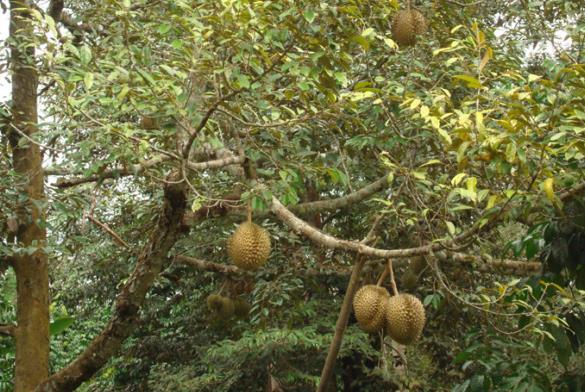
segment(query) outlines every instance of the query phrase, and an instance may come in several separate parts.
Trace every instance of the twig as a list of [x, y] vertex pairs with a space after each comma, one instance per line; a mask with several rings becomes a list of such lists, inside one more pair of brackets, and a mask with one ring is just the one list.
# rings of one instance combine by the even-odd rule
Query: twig
[[[238, 89], [234, 90], [228, 94], [217, 99], [207, 111], [195, 129], [191, 133], [188, 141], [183, 150], [183, 158], [188, 159], [192, 145], [200, 131], [204, 128], [211, 117], [214, 113], [223, 103], [244, 91], [243, 87]], [[292, 46], [292, 44], [285, 48], [284, 52], [277, 58], [269, 68], [253, 79], [250, 83], [251, 86], [273, 70], [288, 53], [289, 50]]]
[[399, 294], [395, 279], [392, 262], [392, 260], [390, 257], [388, 260], [387, 268], [389, 272], [391, 284], [393, 290], [394, 296], [397, 296]]
[[16, 132], [29, 141], [34, 144], [44, 149], [54, 151], [60, 153], [65, 153], [65, 151], [61, 150], [48, 146], [36, 141], [31, 137], [17, 127], [12, 123], [10, 123], [10, 125]]
[[90, 214], [89, 216], [88, 214], [88, 219], [104, 231], [111, 236], [116, 243], [128, 249], [131, 249], [130, 245], [124, 241], [121, 237], [106, 224], [103, 223]]

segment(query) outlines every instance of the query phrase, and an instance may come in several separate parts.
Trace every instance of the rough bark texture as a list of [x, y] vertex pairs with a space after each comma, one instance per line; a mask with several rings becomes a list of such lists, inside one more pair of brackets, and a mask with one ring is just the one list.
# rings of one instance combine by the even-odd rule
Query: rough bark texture
[[168, 253], [177, 240], [183, 228], [182, 220], [186, 205], [185, 184], [169, 184], [165, 190], [165, 202], [156, 227], [148, 243], [141, 252], [133, 272], [117, 298], [112, 318], [101, 334], [96, 337], [76, 360], [38, 386], [37, 391], [71, 391], [90, 378], [116, 353], [125, 339], [133, 332], [139, 318], [139, 311], [148, 290], [168, 258]]
[[21, 191], [27, 198], [19, 207], [17, 213], [18, 220], [17, 239], [19, 248], [28, 248], [26, 252], [22, 251], [14, 257], [13, 262], [17, 284], [17, 328], [13, 331], [16, 341], [15, 392], [30, 392], [48, 375], [49, 349], [49, 300], [47, 255], [43, 252], [46, 236], [43, 211], [38, 207], [44, 198], [44, 180], [42, 168], [42, 155], [39, 146], [23, 139], [25, 134], [30, 137], [37, 131], [37, 97], [38, 77], [34, 62], [34, 33], [32, 23], [28, 15], [28, 5], [23, 1], [14, 0], [9, 2], [11, 7], [10, 22], [12, 81], [12, 120], [9, 130], [9, 140], [11, 145], [14, 170], [22, 176]]

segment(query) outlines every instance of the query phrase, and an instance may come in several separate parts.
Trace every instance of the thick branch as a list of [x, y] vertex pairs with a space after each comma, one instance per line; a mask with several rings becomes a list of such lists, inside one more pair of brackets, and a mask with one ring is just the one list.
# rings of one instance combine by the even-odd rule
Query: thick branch
[[504, 259], [486, 259], [479, 256], [457, 252], [437, 252], [435, 255], [442, 261], [446, 260], [448, 256], [454, 261], [465, 264], [473, 264], [475, 268], [482, 272], [487, 272], [496, 273], [499, 271], [513, 272], [522, 275], [528, 275], [538, 273], [542, 268], [542, 264], [539, 262], [534, 262]]
[[[387, 184], [387, 176], [385, 175], [372, 183], [360, 189], [345, 196], [337, 198], [312, 202], [301, 203], [290, 207], [290, 211], [301, 214], [306, 214], [318, 212], [330, 211], [338, 209], [345, 208], [358, 203], [364, 200], [383, 189]], [[216, 217], [225, 215], [236, 209], [225, 203], [216, 203], [212, 206], [205, 206], [193, 213], [187, 213], [185, 217], [186, 224], [191, 225], [210, 216]], [[240, 200], [240, 195], [231, 195], [223, 198], [236, 201]], [[255, 215], [257, 218], [263, 215], [259, 213]]]
[[[228, 275], [252, 275], [255, 273], [244, 270], [232, 265], [221, 264], [183, 255], [178, 255], [173, 259], [177, 262], [199, 270], [218, 273]], [[350, 274], [350, 269], [346, 267], [340, 267], [336, 269], [327, 269], [323, 270], [308, 268], [309, 269], [296, 270], [295, 273], [306, 276], [321, 276], [326, 275], [333, 276], [331, 275], [346, 276]], [[274, 275], [282, 273], [281, 271], [275, 270], [263, 271], [263, 273], [269, 275], [274, 274]]]
[[299, 214], [303, 214], [333, 210], [344, 208], [354, 204], [358, 203], [383, 189], [388, 183], [386, 174], [374, 182], [360, 189], [345, 196], [333, 199], [303, 203], [290, 207], [291, 211]]
[[[61, 178], [56, 182], [56, 186], [60, 188], [67, 188], [86, 183], [127, 176], [136, 175], [142, 173], [155, 166], [171, 159], [169, 156], [159, 156], [143, 162], [128, 167], [122, 166], [92, 176], [73, 178]], [[216, 169], [235, 164], [243, 163], [243, 157], [234, 156], [225, 158], [212, 160], [204, 162], [187, 162], [186, 167], [191, 170], [198, 171], [209, 169]], [[45, 169], [45, 175], [60, 175], [64, 174], [62, 170], [56, 169]]]
[[139, 256], [134, 270], [116, 299], [112, 318], [102, 332], [94, 339], [80, 356], [66, 367], [46, 380], [37, 387], [36, 391], [48, 392], [59, 391], [71, 391], [78, 387], [81, 383], [91, 378], [119, 349], [124, 341], [133, 331], [139, 318], [139, 310], [152, 283], [161, 270], [167, 258], [168, 253], [177, 240], [183, 228], [181, 222], [186, 206], [186, 195], [185, 184], [169, 182], [165, 190], [165, 200], [162, 213], [159, 217], [156, 228]]
[[15, 332], [16, 326], [11, 324], [5, 325], [7, 324], [3, 324], [1, 325], [0, 326], [0, 336], [14, 336]]
[[314, 242], [331, 249], [341, 249], [356, 252], [367, 256], [387, 259], [391, 257], [397, 258], [428, 254], [432, 250], [432, 246], [430, 245], [407, 249], [389, 250], [374, 248], [359, 242], [339, 239], [318, 230], [294, 215], [291, 211], [284, 207], [276, 197], [272, 198], [272, 212], [284, 223], [297, 233], [302, 234]]
[[[297, 233], [301, 233], [314, 242], [331, 249], [342, 249], [377, 258], [393, 258], [398, 259], [412, 256], [428, 254], [432, 252], [441, 250], [445, 246], [451, 246], [460, 241], [467, 238], [478, 231], [480, 227], [476, 225], [454, 238], [437, 243], [429, 244], [423, 246], [411, 248], [387, 250], [371, 247], [359, 242], [340, 239], [324, 233], [316, 229], [296, 216], [279, 202], [274, 196], [272, 202], [272, 211], [279, 219]], [[402, 260], [395, 260], [394, 264], [399, 266], [405, 262]], [[507, 262], [503, 260], [498, 262], [500, 266], [508, 266]], [[517, 265], [512, 266], [516, 269]]]

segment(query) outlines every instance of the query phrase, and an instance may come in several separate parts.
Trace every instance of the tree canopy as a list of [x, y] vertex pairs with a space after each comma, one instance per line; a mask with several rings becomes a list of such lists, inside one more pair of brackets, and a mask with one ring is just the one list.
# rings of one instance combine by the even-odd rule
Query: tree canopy
[[[12, 98], [0, 106], [2, 141], [0, 211], [0, 391], [261, 391], [378, 391], [382, 390], [461, 391], [577, 391], [585, 388], [585, 259], [585, 15], [581, 1], [396, 1], [182, 0], [160, 1], [51, 1], [48, 6], [33, 1], [13, 0], [1, 7], [10, 14], [10, 32], [1, 59], [10, 66]], [[404, 346], [384, 333], [362, 331], [350, 307], [357, 288], [377, 283], [394, 294], [411, 293], [425, 307], [426, 323], [418, 342]], [[234, 265], [227, 252], [228, 237], [248, 218], [267, 231], [272, 245], [267, 262], [252, 272]], [[399, 11], [417, 9], [429, 25], [406, 43], [395, 32]]]

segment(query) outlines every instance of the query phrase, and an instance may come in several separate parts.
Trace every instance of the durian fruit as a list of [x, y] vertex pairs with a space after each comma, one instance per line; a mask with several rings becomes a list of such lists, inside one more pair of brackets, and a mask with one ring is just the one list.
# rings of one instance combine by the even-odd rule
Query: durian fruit
[[422, 256], [417, 256], [411, 260], [410, 269], [417, 274], [421, 273], [427, 266], [427, 264], [426, 259]]
[[376, 332], [384, 327], [387, 301], [389, 297], [389, 293], [385, 288], [374, 285], [365, 285], [358, 290], [355, 295], [353, 301], [353, 307], [356, 318], [360, 327], [367, 332]]
[[392, 339], [401, 344], [406, 345], [413, 343], [418, 340], [422, 332], [425, 322], [425, 312], [424, 307], [418, 298], [409, 294], [400, 294], [389, 298], [387, 302], [386, 319], [386, 329], [388, 334]]
[[233, 235], [227, 240], [227, 248], [228, 254], [233, 263], [240, 268], [247, 270], [253, 270], [262, 266], [267, 260], [270, 254], [271, 248], [271, 244], [270, 237], [267, 231], [249, 220], [239, 225]]
[[424, 34], [427, 30], [427, 21], [423, 14], [416, 10], [412, 9], [408, 10], [401, 10], [395, 15], [392, 21], [392, 28], [391, 28], [393, 39], [401, 46], [409, 46], [415, 44], [417, 35]]
[[234, 306], [234, 313], [236, 317], [240, 318], [244, 318], [248, 316], [251, 309], [251, 305], [245, 300], [241, 298], [237, 298], [233, 300]]
[[409, 269], [402, 275], [401, 282], [401, 286], [406, 289], [409, 290], [413, 290], [417, 288], [418, 279], [418, 275], [411, 269]]
[[229, 318], [234, 315], [235, 308], [234, 301], [229, 298], [216, 294], [212, 294], [207, 297], [207, 305], [209, 310], [215, 315], [225, 319]]

